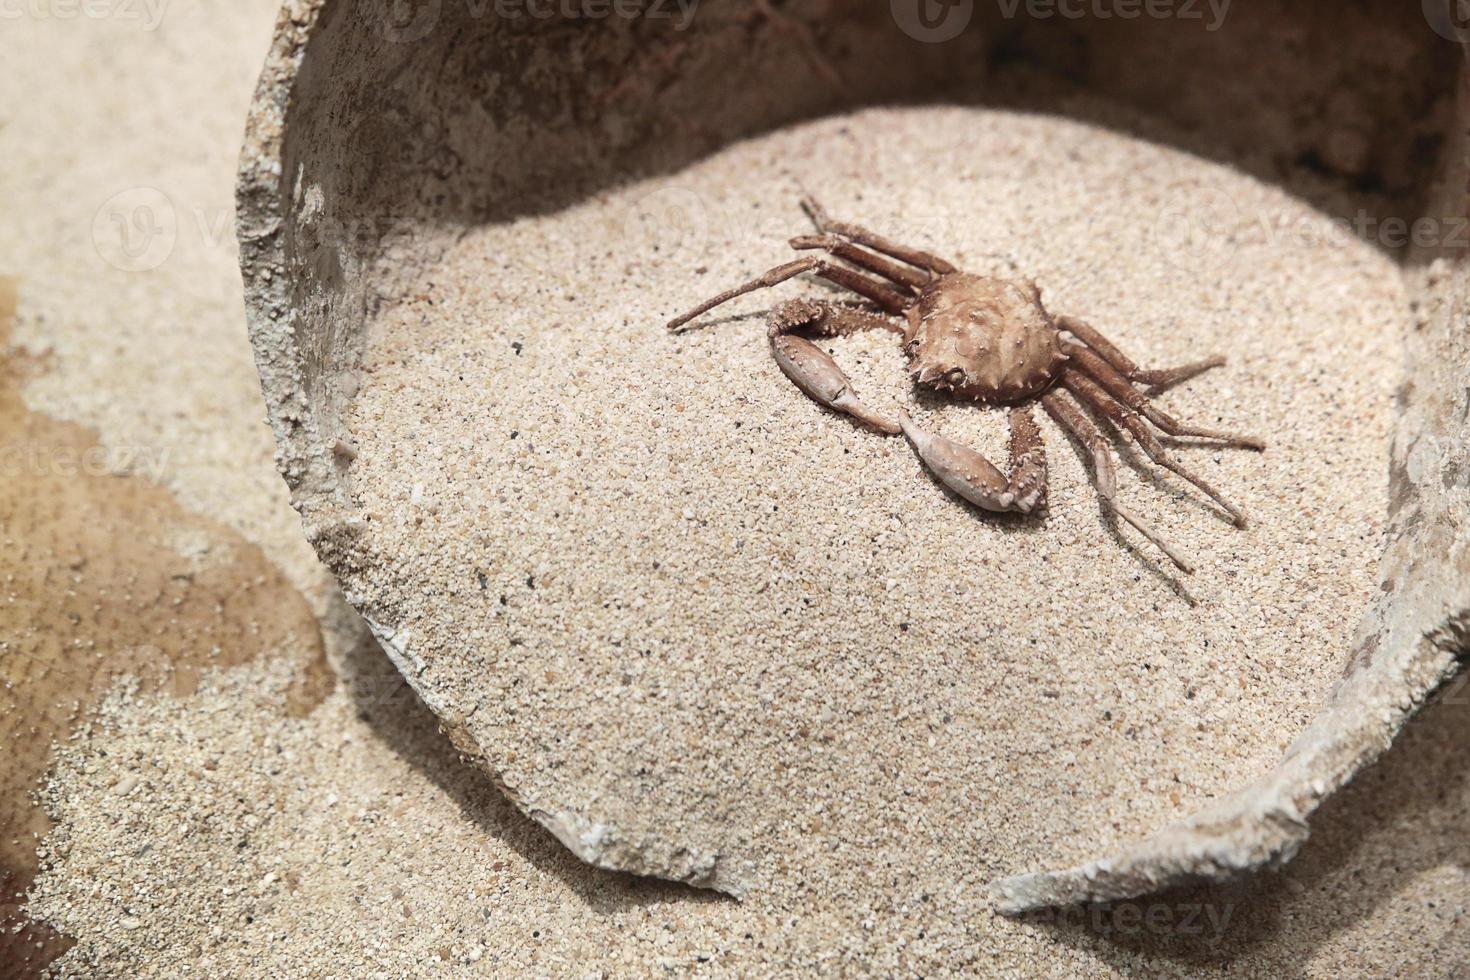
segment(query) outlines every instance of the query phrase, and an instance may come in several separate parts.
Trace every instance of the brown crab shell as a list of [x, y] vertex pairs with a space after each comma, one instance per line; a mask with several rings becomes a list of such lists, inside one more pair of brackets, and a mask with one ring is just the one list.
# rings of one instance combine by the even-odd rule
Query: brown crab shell
[[922, 293], [911, 311], [910, 337], [906, 345], [912, 375], [916, 381], [965, 398], [988, 402], [1010, 402], [1032, 395], [1044, 389], [1054, 378], [1066, 358], [1060, 347], [1059, 331], [1041, 303], [1039, 288], [1030, 280], [1008, 280], [961, 273], [941, 277]]

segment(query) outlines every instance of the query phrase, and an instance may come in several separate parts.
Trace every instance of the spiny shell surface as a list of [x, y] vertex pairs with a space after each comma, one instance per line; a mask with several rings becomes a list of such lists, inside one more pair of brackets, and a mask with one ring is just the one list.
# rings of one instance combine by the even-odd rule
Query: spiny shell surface
[[917, 381], [965, 397], [988, 402], [1014, 401], [1042, 390], [1053, 378], [1065, 358], [1059, 346], [1058, 331], [1040, 301], [1040, 292], [1034, 283], [959, 273], [942, 277], [921, 295], [915, 309], [916, 326], [907, 347], [911, 373]]

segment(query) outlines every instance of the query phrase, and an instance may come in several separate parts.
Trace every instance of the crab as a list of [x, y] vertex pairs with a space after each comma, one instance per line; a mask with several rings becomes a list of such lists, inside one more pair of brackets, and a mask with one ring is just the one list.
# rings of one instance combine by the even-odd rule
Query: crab
[[[867, 300], [871, 307], [797, 298], [778, 305], [767, 316], [767, 333], [775, 361], [794, 384], [817, 403], [850, 416], [886, 436], [904, 435], [924, 465], [951, 491], [986, 511], [1032, 514], [1045, 504], [1048, 486], [1045, 447], [1032, 409], [1036, 401], [1078, 444], [1091, 464], [1093, 483], [1103, 506], [1133, 527], [1187, 574], [1194, 566], [1149, 525], [1116, 500], [1116, 470], [1111, 442], [1089, 413], [1107, 419], [1116, 438], [1126, 431], [1153, 462], [1173, 472], [1214, 500], [1238, 527], [1246, 527], [1247, 516], [1205, 480], [1175, 459], [1161, 438], [1206, 440], [1216, 446], [1262, 451], [1266, 444], [1257, 438], [1185, 424], [1161, 410], [1152, 399], [1161, 391], [1226, 363], [1219, 355], [1172, 368], [1144, 369], [1126, 356], [1099, 331], [1079, 318], [1048, 312], [1035, 281], [972, 274], [935, 255], [896, 242], [856, 224], [832, 220], [812, 197], [800, 202], [818, 232], [790, 239], [793, 250], [821, 252], [779, 265], [760, 276], [717, 295], [669, 322], [670, 332], [687, 330], [696, 318], [736, 297], [810, 273]], [[837, 362], [810, 339], [843, 336], [873, 328], [900, 333], [913, 381], [962, 400], [1009, 408], [1009, 466], [1003, 471], [978, 451], [921, 428], [901, 409], [893, 422], [863, 403]]]

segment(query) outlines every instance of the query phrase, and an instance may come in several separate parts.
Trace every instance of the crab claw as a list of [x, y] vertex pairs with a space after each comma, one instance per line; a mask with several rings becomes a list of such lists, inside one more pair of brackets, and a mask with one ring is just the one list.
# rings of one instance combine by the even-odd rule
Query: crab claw
[[897, 435], [901, 431], [899, 426], [872, 411], [856, 396], [846, 375], [829, 355], [805, 338], [788, 334], [779, 334], [771, 338], [774, 357], [782, 370], [802, 391], [821, 404], [846, 413], [884, 434]]
[[947, 487], [966, 500], [986, 510], [1000, 512], [1015, 511], [1027, 514], [1036, 503], [1038, 494], [1031, 494], [1021, 499], [1009, 488], [1006, 476], [979, 452], [918, 427], [906, 413], [899, 411], [900, 427], [922, 461]]

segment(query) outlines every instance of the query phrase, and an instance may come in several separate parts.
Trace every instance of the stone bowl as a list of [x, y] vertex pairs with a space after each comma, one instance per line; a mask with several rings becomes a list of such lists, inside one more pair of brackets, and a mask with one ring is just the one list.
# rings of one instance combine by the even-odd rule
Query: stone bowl
[[[556, 212], [635, 178], [674, 172], [743, 137], [863, 105], [935, 103], [998, 106], [1064, 114], [1077, 92], [1148, 111], [1191, 137], [1191, 146], [1349, 221], [1366, 207], [1450, 227], [1464, 216], [1465, 157], [1460, 38], [1433, 5], [1266, 2], [1235, 13], [1219, 30], [1182, 16], [1154, 19], [1007, 15], [1006, 5], [826, 2], [612, 5], [600, 14], [521, 5], [293, 0], [285, 5], [249, 118], [238, 181], [238, 233], [250, 331], [282, 471], [311, 543], [456, 745], [582, 859], [603, 867], [651, 874], [741, 893], [752, 886], [739, 862], [613, 826], [561, 801], [527, 797], [503, 751], [487, 750], [464, 710], [426, 668], [406, 627], [367, 582], [380, 582], [352, 472], [361, 437], [347, 424], [379, 313], [473, 228]], [[1460, 667], [1466, 646], [1470, 588], [1465, 489], [1470, 473], [1465, 397], [1470, 357], [1465, 250], [1447, 234], [1378, 244], [1400, 264], [1414, 301], [1393, 447], [1384, 446], [1392, 481], [1380, 584], [1316, 718], [1270, 770], [1193, 814], [1072, 866], [999, 878], [991, 890], [1002, 912], [1135, 896], [1199, 878], [1215, 879], [1288, 860], [1305, 839], [1313, 810], [1383, 751], [1413, 712]]]

